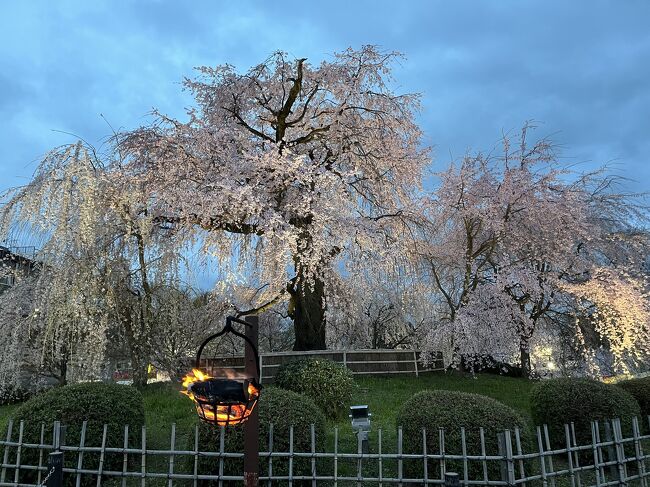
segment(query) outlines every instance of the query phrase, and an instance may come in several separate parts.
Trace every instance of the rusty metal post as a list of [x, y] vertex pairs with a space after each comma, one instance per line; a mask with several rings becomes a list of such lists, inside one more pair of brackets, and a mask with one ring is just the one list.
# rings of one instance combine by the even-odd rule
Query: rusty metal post
[[47, 467], [47, 471], [44, 479], [42, 485], [49, 487], [63, 487], [63, 470], [64, 462], [63, 453], [60, 448], [65, 444], [66, 426], [61, 424], [59, 421], [55, 421], [54, 425], [53, 440], [54, 451], [48, 455]]
[[[258, 487], [259, 471], [259, 427], [258, 404], [252, 412], [248, 419], [244, 424], [244, 483], [245, 487]], [[245, 344], [245, 371], [247, 376], [252, 377], [257, 377], [258, 372], [255, 358], [255, 354], [248, 343]], [[244, 320], [252, 326], [246, 326], [245, 334], [257, 348], [258, 346], [258, 338], [259, 318], [256, 316], [248, 316]]]
[[46, 476], [42, 485], [49, 487], [63, 487], [63, 452], [59, 451], [56, 451], [49, 454], [48, 459]]

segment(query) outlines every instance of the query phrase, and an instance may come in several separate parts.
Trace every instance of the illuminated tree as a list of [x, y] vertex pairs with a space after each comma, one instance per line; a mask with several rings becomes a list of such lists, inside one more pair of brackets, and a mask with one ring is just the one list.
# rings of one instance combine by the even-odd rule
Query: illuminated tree
[[[505, 136], [500, 155], [470, 155], [439, 173], [439, 181], [428, 195], [421, 187], [422, 171], [430, 163], [414, 118], [419, 96], [392, 91], [391, 66], [399, 56], [369, 46], [347, 50], [316, 66], [278, 52], [242, 75], [230, 65], [199, 68], [197, 77], [183, 82], [197, 102], [180, 121], [155, 111], [152, 124], [116, 135], [103, 155], [81, 143], [51, 151], [43, 160], [30, 184], [6, 193], [0, 213], [0, 237], [28, 233], [41, 239], [42, 272], [33, 284], [32, 304], [20, 326], [40, 330], [35, 336], [57, 340], [57, 357], [89, 357], [85, 375], [95, 374], [108, 329], [116, 326], [130, 353], [136, 384], [146, 384], [147, 366], [155, 361], [177, 375], [180, 357], [193, 347], [192, 331], [203, 329], [183, 278], [190, 253], [218, 261], [220, 287], [213, 292], [216, 316], [230, 306], [240, 315], [274, 311], [268, 330], [281, 330], [285, 319], [293, 321], [295, 350], [320, 349], [328, 346], [327, 325], [333, 332], [328, 344], [392, 347], [419, 342], [426, 329], [428, 350], [444, 349], [453, 363], [466, 356], [518, 356], [526, 374], [531, 370], [531, 346], [540, 340], [540, 329], [589, 318], [622, 367], [648, 345], [646, 305], [633, 305], [636, 299], [645, 300], [639, 267], [647, 251], [647, 237], [633, 229], [646, 223], [645, 210], [633, 199], [612, 189], [615, 180], [602, 171], [579, 175], [558, 163], [552, 147], [545, 139], [530, 145], [525, 127], [518, 142]], [[16, 310], [28, 306], [14, 294], [9, 294], [11, 312], [0, 318], [0, 328], [6, 337]], [[15, 346], [5, 364], [21, 360], [26, 334], [13, 333]], [[269, 350], [286, 345], [267, 336]], [[571, 331], [579, 339], [583, 330], [577, 327]]]
[[289, 60], [285, 53], [278, 53], [241, 75], [231, 66], [199, 67], [199, 78], [185, 80], [185, 86], [194, 96], [198, 106], [189, 110], [186, 123], [160, 115], [152, 125], [121, 135], [120, 146], [128, 162], [121, 167], [124, 177], [138, 182], [149, 201], [147, 207], [154, 222], [187, 239], [202, 237], [206, 247], [221, 257], [221, 265], [245, 266], [259, 283], [268, 284], [258, 311], [286, 300], [295, 329], [295, 350], [318, 349], [326, 347], [326, 316], [328, 290], [338, 260], [354, 259], [366, 254], [382, 255], [378, 262], [389, 260], [395, 249], [403, 211], [420, 182], [422, 168], [427, 162], [426, 152], [420, 148], [420, 131], [412, 116], [418, 105], [417, 95], [393, 93], [390, 88], [390, 65], [397, 56], [368, 46], [358, 50], [349, 49], [314, 67], [303, 59]]
[[[0, 356], [0, 389], [17, 386], [33, 390], [52, 383], [63, 385], [80, 378], [100, 377], [103, 354], [95, 355], [86, 352], [104, 348], [105, 337], [102, 333], [96, 334], [92, 332], [103, 326], [106, 320], [101, 316], [102, 310], [79, 296], [91, 294], [95, 282], [70, 281], [67, 289], [47, 285], [48, 280], [46, 276], [52, 269], [41, 269], [38, 277], [33, 275], [19, 280], [9, 289], [0, 296], [0, 340], [3, 344], [3, 352]], [[88, 327], [87, 322], [93, 318], [97, 323], [92, 327]]]
[[[613, 358], [613, 370], [628, 373], [641, 363], [647, 362], [650, 357], [650, 303], [644, 281], [628, 274], [616, 271], [616, 268], [594, 268], [589, 279], [578, 283], [566, 283], [563, 289], [575, 297], [577, 306], [590, 325], [603, 340], [606, 348]], [[577, 336], [582, 337], [581, 330]]]
[[[440, 174], [441, 183], [427, 203], [425, 232], [417, 249], [429, 280], [440, 293], [446, 306], [441, 324], [430, 336], [430, 349], [445, 348], [449, 360], [456, 362], [462, 357], [500, 356], [507, 360], [517, 353], [526, 375], [530, 373], [531, 342], [542, 321], [553, 321], [557, 315], [571, 313], [571, 295], [582, 289], [591, 289], [599, 267], [605, 264], [616, 277], [635, 272], [638, 277], [647, 244], [644, 238], [621, 239], [621, 235], [646, 218], [644, 210], [630, 197], [612, 190], [614, 180], [601, 171], [587, 174], [574, 174], [559, 164], [548, 141], [542, 140], [530, 145], [526, 139], [529, 127], [525, 127], [516, 145], [507, 136], [503, 142], [503, 152], [498, 156], [470, 155]], [[649, 343], [645, 326], [648, 317], [639, 306], [633, 309], [637, 325], [633, 327], [621, 322], [597, 328], [608, 338], [620, 360], [634, 348], [643, 349]], [[626, 328], [625, 346], [617, 346], [619, 327]], [[614, 299], [622, 289], [612, 285], [608, 297]]]
[[[42, 268], [33, 291], [32, 310], [41, 309], [42, 337], [59, 337], [61, 346], [69, 346], [81, 337], [90, 337], [79, 355], [72, 354], [82, 375], [98, 376], [104, 354], [107, 328], [116, 324], [122, 329], [132, 363], [134, 383], [141, 385], [147, 382], [147, 368], [151, 360], [151, 336], [155, 332], [153, 303], [156, 290], [178, 281], [182, 256], [171, 235], [160, 241], [161, 231], [147, 215], [146, 202], [138, 199], [141, 194], [131, 181], [108, 169], [93, 150], [80, 143], [54, 150], [44, 158], [33, 179], [28, 185], [10, 191], [0, 214], [1, 232], [3, 236], [27, 231], [34, 238], [41, 238], [42, 245], [38, 257]], [[41, 347], [47, 351], [53, 345], [44, 340]]]

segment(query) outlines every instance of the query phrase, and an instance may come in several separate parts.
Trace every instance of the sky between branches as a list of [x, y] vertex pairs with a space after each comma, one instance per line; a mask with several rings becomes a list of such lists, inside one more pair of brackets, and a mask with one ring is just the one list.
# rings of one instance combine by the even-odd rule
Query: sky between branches
[[562, 149], [563, 160], [587, 169], [610, 161], [615, 172], [636, 180], [626, 184], [629, 191], [650, 191], [650, 116], [650, 1], [633, 1], [437, 1], [386, 2], [380, 1], [277, 2], [159, 1], [38, 1], [1, 3], [0, 10], [0, 145], [0, 190], [28, 182], [41, 154], [54, 146], [75, 141], [70, 132], [98, 146], [113, 128], [131, 129], [147, 121], [147, 113], [154, 107], [181, 119], [190, 99], [178, 84], [184, 76], [191, 76], [194, 66], [230, 63], [242, 71], [264, 60], [275, 49], [317, 64], [333, 52], [370, 43], [402, 52], [408, 57], [394, 72], [400, 91], [423, 93], [423, 110], [419, 117], [426, 143], [435, 147], [435, 167], [441, 169], [470, 149], [491, 150], [504, 131], [516, 130], [530, 118], [541, 122], [537, 135], [549, 135]]

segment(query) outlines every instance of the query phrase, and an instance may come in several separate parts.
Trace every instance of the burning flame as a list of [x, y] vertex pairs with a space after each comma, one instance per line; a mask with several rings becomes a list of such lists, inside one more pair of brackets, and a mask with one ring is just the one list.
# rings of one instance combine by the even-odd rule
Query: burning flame
[[[183, 379], [182, 385], [185, 389], [180, 392], [186, 395], [195, 402], [197, 412], [199, 416], [210, 422], [215, 422], [215, 415], [216, 417], [216, 423], [221, 426], [241, 423], [250, 416], [252, 409], [248, 409], [246, 404], [240, 404], [220, 405], [216, 407], [216, 415], [215, 413], [215, 406], [207, 404], [200, 405], [196, 400], [191, 388], [192, 383], [203, 381], [213, 377], [197, 369], [193, 369], [191, 373], [187, 374]], [[249, 397], [254, 398], [259, 397], [260, 389], [253, 384], [249, 382], [248, 387], [248, 391]]]
[[[198, 369], [193, 369], [191, 373], [187, 374], [183, 379], [182, 385], [187, 389], [192, 383], [206, 380], [212, 377]], [[187, 395], [191, 398], [193, 398], [193, 394], [189, 391], [181, 391], [182, 393]]]

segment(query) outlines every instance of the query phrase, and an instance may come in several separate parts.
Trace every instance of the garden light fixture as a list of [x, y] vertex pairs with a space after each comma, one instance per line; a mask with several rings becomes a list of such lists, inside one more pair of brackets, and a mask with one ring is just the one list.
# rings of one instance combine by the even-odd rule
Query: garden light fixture
[[355, 406], [350, 406], [350, 412], [349, 416], [351, 419], [351, 424], [352, 428], [356, 431], [370, 431], [370, 418], [372, 415], [369, 411], [368, 405], [357, 405]]
[[[225, 327], [219, 332], [206, 338], [198, 349], [195, 366], [192, 372], [183, 379], [183, 386], [187, 388], [183, 393], [187, 395], [194, 401], [197, 413], [200, 419], [207, 423], [218, 426], [226, 426], [242, 424], [249, 418], [259, 399], [261, 388], [259, 383], [260, 371], [259, 354], [253, 342], [246, 336], [233, 328], [233, 322], [240, 323], [246, 326], [252, 325], [235, 317], [227, 317]], [[226, 369], [215, 371], [213, 377], [205, 373], [200, 369], [201, 355], [205, 347], [210, 341], [228, 333], [244, 339], [253, 352], [255, 358], [257, 375], [252, 377]]]
[[350, 406], [350, 412], [349, 416], [351, 419], [351, 426], [356, 433], [358, 439], [359, 453], [368, 453], [368, 435], [371, 429], [370, 417], [373, 415], [369, 411], [368, 405], [357, 405], [353, 406]]

